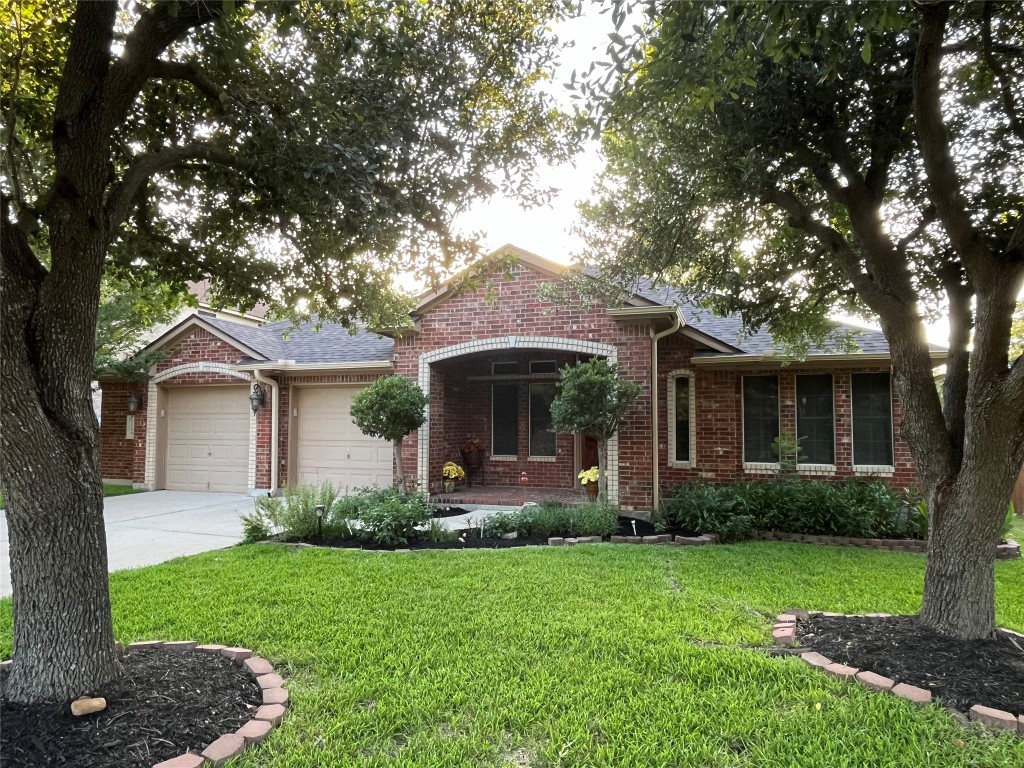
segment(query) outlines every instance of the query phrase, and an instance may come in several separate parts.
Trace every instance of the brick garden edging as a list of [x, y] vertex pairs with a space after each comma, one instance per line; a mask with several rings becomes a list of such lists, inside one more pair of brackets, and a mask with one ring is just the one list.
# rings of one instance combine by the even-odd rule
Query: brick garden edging
[[[928, 548], [928, 541], [909, 539], [874, 539], [797, 534], [771, 531], [754, 531], [751, 540], [775, 540], [789, 542], [798, 542], [838, 546], [849, 546], [890, 551], [926, 553]], [[664, 544], [698, 546], [717, 543], [719, 537], [714, 534], [704, 534], [694, 537], [666, 534], [645, 536], [610, 536], [610, 544]], [[996, 560], [1016, 559], [1021, 557], [1020, 545], [1012, 539], [996, 546]], [[548, 546], [568, 546], [587, 543], [600, 543], [604, 540], [599, 536], [573, 538], [561, 537], [552, 537], [548, 539]]]
[[[863, 670], [837, 663], [814, 651], [808, 651], [800, 654], [800, 658], [811, 666], [819, 669], [828, 675], [845, 680], [854, 680], [873, 691], [888, 692], [922, 706], [932, 702], [932, 691], [904, 683], [897, 683], [893, 680], [868, 670]], [[977, 704], [971, 707], [967, 715], [970, 720], [980, 722], [997, 729], [1012, 731], [1024, 738], [1024, 712], [1017, 715], [1008, 712]], [[835, 617], [858, 616], [832, 612], [790, 612], [778, 615], [773, 630], [773, 639], [777, 645], [789, 647], [796, 643], [796, 626], [799, 613], [801, 618], [813, 616]], [[862, 616], [876, 618], [888, 618], [892, 614], [882, 613], [867, 613]], [[1023, 638], [1024, 634], [1003, 630]]]
[[189, 752], [156, 764], [152, 768], [201, 768], [205, 766], [218, 766], [239, 755], [248, 747], [262, 742], [282, 721], [289, 703], [289, 697], [282, 678], [267, 660], [254, 655], [250, 649], [215, 644], [199, 645], [194, 641], [144, 641], [128, 644], [128, 650], [157, 650], [219, 654], [233, 660], [236, 664], [245, 668], [256, 681], [262, 692], [262, 704], [250, 720], [237, 730], [222, 735], [211, 743], [199, 754]]

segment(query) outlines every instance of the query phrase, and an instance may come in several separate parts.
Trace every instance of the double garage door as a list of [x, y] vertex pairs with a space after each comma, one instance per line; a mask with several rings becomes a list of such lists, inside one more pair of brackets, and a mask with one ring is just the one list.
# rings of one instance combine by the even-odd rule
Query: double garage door
[[352, 421], [350, 413], [352, 398], [360, 389], [355, 387], [324, 386], [294, 389], [293, 424], [295, 431], [293, 442], [296, 453], [294, 464], [298, 482], [304, 484], [319, 484], [327, 480], [344, 494], [359, 488], [371, 486], [386, 487], [392, 484], [393, 447], [386, 441], [364, 436]]
[[[249, 441], [251, 417], [247, 386], [193, 386], [168, 389], [165, 401], [167, 413], [166, 456], [166, 489], [173, 490], [226, 492], [244, 492], [248, 491]], [[392, 481], [392, 451], [389, 442], [363, 436], [351, 421], [350, 408], [352, 397], [359, 389], [354, 387], [323, 386], [293, 389], [292, 445], [296, 455], [292, 463], [296, 483], [319, 484], [327, 480], [344, 493], [366, 486], [388, 487]]]

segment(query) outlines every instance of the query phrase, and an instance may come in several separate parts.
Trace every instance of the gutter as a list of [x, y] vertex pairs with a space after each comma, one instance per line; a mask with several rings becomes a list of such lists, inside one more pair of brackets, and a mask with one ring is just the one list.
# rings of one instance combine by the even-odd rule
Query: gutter
[[685, 323], [681, 313], [677, 308], [672, 323], [668, 329], [656, 334], [651, 330], [652, 346], [652, 434], [653, 457], [652, 468], [652, 499], [653, 503], [652, 516], [657, 513], [660, 505], [660, 471], [659, 426], [658, 410], [659, 400], [658, 384], [659, 380], [658, 361], [658, 342], [663, 338], [677, 332]]
[[[852, 353], [850, 354], [826, 354], [810, 355], [801, 360], [787, 358], [772, 354], [753, 354], [694, 356], [691, 361], [695, 366], [706, 367], [734, 367], [764, 366], [779, 367], [783, 366], [802, 367], [817, 367], [821, 365], [838, 363], [853, 364], [891, 363], [891, 355], [887, 353]], [[948, 353], [944, 350], [934, 350], [929, 353], [934, 366], [946, 363]]]
[[271, 389], [272, 396], [271, 413], [271, 463], [270, 492], [272, 496], [278, 490], [279, 460], [279, 424], [279, 384], [272, 379], [263, 376], [259, 367], [253, 367], [252, 371], [255, 379], [258, 383], [268, 385]]
[[249, 363], [236, 364], [235, 369], [242, 371], [271, 370], [281, 372], [303, 372], [369, 370], [393, 370], [394, 364], [389, 360], [383, 360], [363, 362], [307, 363], [296, 363], [290, 360], [279, 360], [273, 363], [261, 361]]

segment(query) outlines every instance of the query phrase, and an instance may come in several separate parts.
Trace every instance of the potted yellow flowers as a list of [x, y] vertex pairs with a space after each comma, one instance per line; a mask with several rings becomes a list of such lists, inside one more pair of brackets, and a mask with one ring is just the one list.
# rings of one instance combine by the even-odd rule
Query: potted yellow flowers
[[593, 466], [588, 469], [583, 470], [579, 472], [578, 477], [586, 492], [589, 499], [593, 501], [597, 499], [599, 491], [599, 467]]
[[458, 464], [452, 461], [448, 461], [443, 465], [442, 472], [444, 489], [445, 493], [451, 493], [454, 489], [456, 480], [461, 480], [466, 478], [465, 470]]

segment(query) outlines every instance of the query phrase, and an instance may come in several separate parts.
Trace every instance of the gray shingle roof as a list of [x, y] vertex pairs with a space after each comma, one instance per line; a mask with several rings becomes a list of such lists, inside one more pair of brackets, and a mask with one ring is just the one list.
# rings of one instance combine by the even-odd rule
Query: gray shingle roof
[[388, 362], [393, 358], [394, 340], [358, 327], [353, 335], [343, 325], [326, 323], [317, 330], [314, 322], [303, 323], [296, 326], [290, 321], [281, 321], [258, 326], [246, 325], [219, 318], [202, 318], [207, 322], [271, 361], [288, 360], [298, 363], [333, 363]]
[[[750, 335], [744, 335], [741, 318], [735, 315], [722, 317], [714, 314], [687, 295], [685, 289], [669, 285], [654, 286], [649, 280], [639, 280], [635, 288], [637, 295], [655, 303], [668, 306], [675, 305], [679, 307], [686, 323], [706, 334], [736, 347], [749, 354], [768, 354], [781, 352], [781, 348], [767, 330], [761, 329]], [[889, 354], [889, 345], [882, 332], [837, 322], [837, 330], [852, 332], [861, 353], [866, 354]], [[811, 348], [807, 353], [811, 356], [837, 353], [838, 345], [833, 341], [828, 341], [823, 346]], [[929, 345], [934, 352], [944, 349], [937, 345]], [[697, 352], [698, 355], [717, 354]]]

